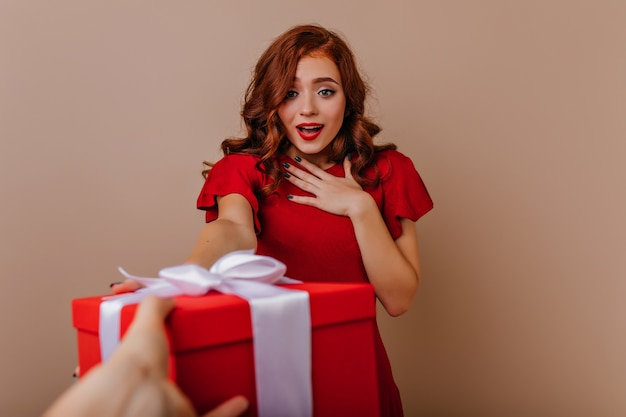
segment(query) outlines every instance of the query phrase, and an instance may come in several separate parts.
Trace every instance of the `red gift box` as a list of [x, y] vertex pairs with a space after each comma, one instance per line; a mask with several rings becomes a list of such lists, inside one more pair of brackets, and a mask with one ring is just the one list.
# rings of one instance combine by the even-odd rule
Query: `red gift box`
[[[342, 284], [308, 283], [280, 286], [307, 291], [310, 299], [311, 319], [313, 415], [317, 417], [340, 416], [379, 416], [376, 363], [374, 347], [375, 305], [373, 289], [370, 284]], [[233, 396], [240, 394], [250, 399], [250, 416], [257, 416], [252, 333], [249, 303], [240, 297], [213, 292], [200, 297], [182, 296], [175, 297], [176, 307], [168, 318], [166, 327], [170, 341], [170, 376], [190, 399], [200, 415]], [[100, 344], [98, 332], [100, 296], [72, 300], [73, 323], [78, 333], [78, 356], [80, 369], [83, 375], [100, 362]], [[121, 315], [121, 335], [125, 332], [132, 321], [137, 305], [124, 306]]]

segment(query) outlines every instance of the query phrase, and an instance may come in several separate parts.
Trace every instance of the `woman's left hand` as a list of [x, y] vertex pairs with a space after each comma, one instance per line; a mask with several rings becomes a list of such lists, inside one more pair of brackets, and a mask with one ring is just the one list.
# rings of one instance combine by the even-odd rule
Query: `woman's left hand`
[[306, 171], [291, 164], [283, 168], [289, 174], [284, 176], [288, 181], [304, 191], [314, 195], [310, 196], [289, 195], [289, 199], [297, 203], [312, 206], [333, 214], [351, 217], [353, 212], [360, 209], [368, 200], [373, 202], [370, 195], [364, 191], [352, 176], [351, 171], [351, 162], [347, 156], [343, 162], [345, 177], [338, 177], [328, 173], [312, 163], [303, 159], [298, 162]]

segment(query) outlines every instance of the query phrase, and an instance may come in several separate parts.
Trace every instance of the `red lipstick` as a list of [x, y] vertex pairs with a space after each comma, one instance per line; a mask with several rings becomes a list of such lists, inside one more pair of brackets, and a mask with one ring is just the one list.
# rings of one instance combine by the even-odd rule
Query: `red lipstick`
[[308, 141], [313, 140], [317, 138], [321, 132], [324, 126], [323, 124], [315, 123], [302, 123], [296, 126], [296, 127], [301, 138]]

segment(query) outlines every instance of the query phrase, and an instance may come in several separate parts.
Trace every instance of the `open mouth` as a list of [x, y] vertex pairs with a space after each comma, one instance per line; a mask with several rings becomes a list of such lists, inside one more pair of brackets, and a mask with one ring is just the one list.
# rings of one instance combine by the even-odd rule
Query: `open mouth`
[[309, 123], [305, 124], [301, 124], [296, 127], [300, 136], [306, 140], [312, 140], [316, 138], [321, 132], [324, 126], [324, 125], [320, 124]]

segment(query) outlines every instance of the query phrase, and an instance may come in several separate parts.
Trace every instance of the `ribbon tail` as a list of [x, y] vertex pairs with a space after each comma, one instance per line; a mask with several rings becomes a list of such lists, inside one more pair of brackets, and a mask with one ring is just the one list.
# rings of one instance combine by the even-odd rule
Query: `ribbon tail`
[[254, 333], [254, 352], [258, 408], [260, 417], [311, 417], [313, 407], [311, 381], [311, 323], [308, 292], [303, 291], [281, 290], [287, 292], [270, 296], [249, 299]]
[[121, 324], [121, 311], [124, 306], [138, 303], [149, 294], [153, 294], [160, 297], [167, 298], [181, 295], [181, 291], [171, 285], [159, 285], [149, 288], [143, 288], [135, 292], [104, 297], [99, 309], [99, 327], [101, 359], [103, 363], [109, 359], [120, 343]]
[[101, 302], [99, 312], [99, 329], [100, 339], [101, 361], [106, 362], [113, 353], [119, 344], [120, 338], [120, 327], [121, 311], [123, 306], [140, 302], [146, 295], [138, 293], [132, 293], [110, 298], [111, 299]]

